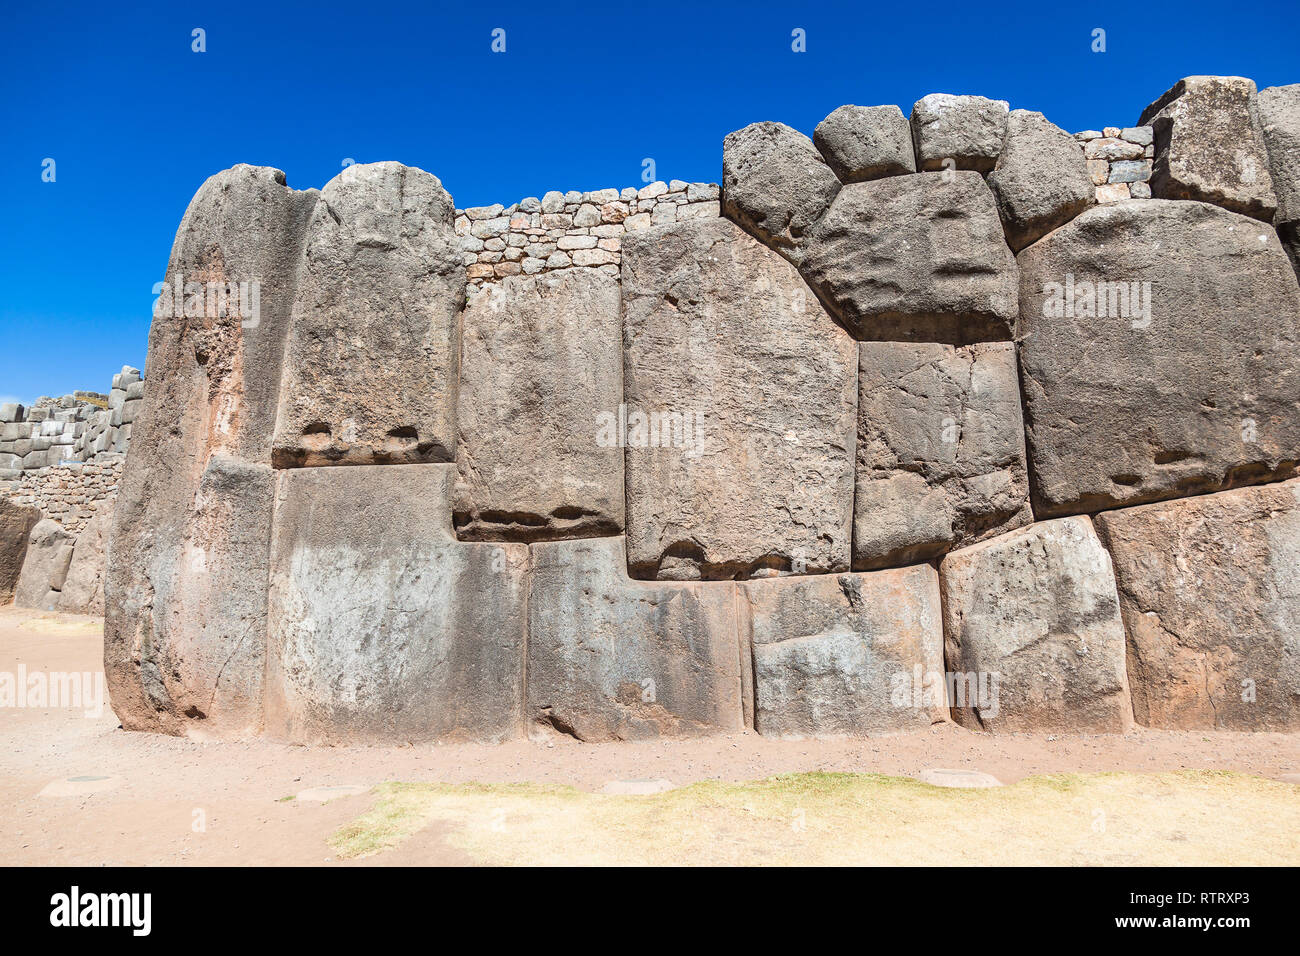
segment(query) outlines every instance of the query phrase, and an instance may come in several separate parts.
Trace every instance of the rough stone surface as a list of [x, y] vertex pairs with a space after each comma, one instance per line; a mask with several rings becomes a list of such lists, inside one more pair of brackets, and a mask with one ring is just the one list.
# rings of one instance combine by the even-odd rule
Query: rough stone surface
[[616, 422], [622, 397], [622, 365], [619, 281], [595, 269], [579, 268], [539, 277], [514, 277], [470, 294], [464, 317], [458, 418], [460, 482], [457, 489], [456, 524], [461, 538], [533, 540], [618, 534], [623, 530], [624, 503], [623, 450], [617, 442]]
[[1009, 104], [1005, 101], [989, 99], [981, 96], [942, 94], [928, 94], [914, 104], [910, 119], [916, 151], [918, 170], [929, 171], [945, 169], [945, 160], [952, 160], [956, 169], [986, 173], [994, 167], [1002, 148], [1008, 120]]
[[1017, 310], [1016, 262], [1005, 240], [992, 193], [977, 172], [960, 171], [897, 176], [843, 187], [830, 209], [805, 240], [801, 273], [825, 304], [859, 340], [900, 339], [956, 343], [1009, 339]]
[[464, 303], [465, 274], [454, 230], [454, 203], [437, 178], [421, 170], [388, 162], [351, 165], [326, 185], [312, 219], [287, 348], [274, 450], [275, 466], [452, 461], [455, 455], [455, 413], [458, 348], [457, 320]]
[[861, 343], [853, 560], [855, 568], [865, 569], [915, 563], [1032, 522], [1015, 352], [1012, 343], [990, 343], [965, 347], [912, 343]]
[[1123, 732], [1132, 725], [1132, 710], [1126, 678], [1124, 633], [1110, 558], [1085, 516], [1042, 522], [949, 554], [940, 565], [947, 667], [958, 674], [987, 675], [987, 695], [976, 694], [952, 700], [954, 719], [965, 726], [1000, 732]]
[[912, 134], [908, 120], [896, 105], [866, 107], [847, 104], [834, 110], [814, 129], [813, 142], [842, 183], [858, 182], [916, 171]]
[[1155, 160], [1150, 186], [1156, 198], [1196, 200], [1211, 203], [1265, 221], [1271, 221], [1277, 208], [1267, 154], [1260, 133], [1254, 81], [1242, 77], [1194, 76], [1183, 79], [1143, 111], [1139, 124], [1154, 127]]
[[66, 613], [104, 615], [104, 579], [107, 563], [109, 537], [112, 525], [112, 504], [101, 510], [87, 523], [76, 539], [67, 575], [59, 599], [59, 610]]
[[615, 537], [533, 544], [531, 548], [528, 659], [528, 716], [532, 722], [587, 741], [640, 739], [665, 736], [697, 736], [740, 731], [744, 723], [742, 657], [737, 634], [735, 585], [728, 582], [665, 583], [633, 581], [626, 576], [623, 539]]
[[764, 736], [783, 737], [857, 736], [920, 729], [947, 718], [942, 682], [925, 694], [925, 676], [943, 673], [942, 626], [937, 573], [929, 565], [865, 574], [822, 575], [740, 583], [742, 647], [752, 653], [755, 729]]
[[1037, 112], [1014, 110], [1009, 115], [1006, 139], [994, 169], [988, 176], [988, 183], [994, 194], [1010, 248], [1018, 251], [1079, 214], [1095, 201], [1095, 190], [1086, 161], [1072, 137]]
[[623, 258], [623, 325], [625, 356], [625, 398], [629, 413], [689, 415], [695, 423], [688, 440], [648, 444], [629, 429], [627, 456], [627, 551], [636, 577], [725, 578], [793, 570], [848, 571], [853, 473], [856, 345], [824, 312], [790, 265], [728, 221], [718, 219], [666, 225], [628, 238]]
[[[1300, 291], [1272, 228], [1209, 204], [1148, 200], [1094, 208], [1020, 253], [1022, 318], [1020, 355], [1035, 508], [1038, 517], [1082, 512], [1216, 490], [1293, 474], [1300, 447]], [[1115, 284], [1088, 309], [1087, 288], [1099, 282]]]
[[31, 529], [24, 561], [14, 592], [14, 604], [19, 607], [56, 611], [73, 554], [74, 538], [52, 519], [42, 519]]
[[1287, 86], [1266, 88], [1258, 93], [1257, 102], [1259, 125], [1267, 152], [1272, 183], [1278, 200], [1277, 219], [1279, 223], [1300, 223], [1300, 83]]
[[450, 497], [455, 478], [454, 465], [401, 465], [288, 471], [281, 476], [276, 505], [269, 604], [266, 722], [269, 735], [300, 743], [455, 740], [492, 742], [521, 735], [528, 549], [522, 544], [457, 543], [451, 528]]
[[1159, 728], [1270, 731], [1300, 731], [1300, 481], [1289, 482], [1113, 511], [1097, 516], [1098, 531], [1113, 556], [1128, 644], [1129, 674], [1137, 723]]
[[759, 122], [729, 134], [724, 139], [723, 156], [722, 212], [766, 244], [795, 255], [793, 246], [822, 215], [830, 205], [840, 187], [840, 182], [807, 136], [780, 123]]
[[273, 495], [270, 460], [283, 354], [303, 245], [318, 192], [289, 190], [279, 170], [239, 166], [213, 176], [200, 188], [184, 217], [172, 251], [167, 280], [261, 281], [260, 315], [255, 326], [236, 315], [223, 318], [155, 316], [151, 331], [143, 403], [134, 426], [111, 533], [113, 556], [106, 578], [105, 669], [112, 705], [126, 728], [239, 736], [260, 728], [265, 639], [265, 591]]
[[12, 602], [27, 552], [29, 538], [34, 527], [41, 519], [41, 512], [35, 507], [17, 504], [7, 497], [0, 495], [0, 607]]

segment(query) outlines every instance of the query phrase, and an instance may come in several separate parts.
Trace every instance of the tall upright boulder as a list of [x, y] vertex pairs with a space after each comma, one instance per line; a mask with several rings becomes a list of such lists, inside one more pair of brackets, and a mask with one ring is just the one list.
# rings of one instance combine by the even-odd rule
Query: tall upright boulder
[[104, 585], [113, 512], [112, 503], [110, 499], [105, 501], [77, 535], [68, 571], [59, 599], [59, 610], [66, 613], [104, 615]]
[[1267, 153], [1271, 178], [1278, 202], [1276, 219], [1278, 223], [1300, 223], [1300, 83], [1286, 86], [1272, 87], [1259, 91], [1257, 98], [1257, 112], [1260, 130]]
[[[627, 235], [622, 260], [625, 400], [629, 418], [639, 414], [650, 426], [627, 429], [627, 555], [635, 577], [719, 579], [789, 571], [843, 571], [849, 568], [857, 354], [855, 342], [829, 318], [788, 263], [725, 219], [698, 219]], [[664, 415], [689, 423], [691, 428], [666, 429]]]
[[287, 346], [273, 450], [276, 466], [454, 461], [459, 315], [464, 303], [465, 272], [454, 231], [454, 202], [437, 178], [427, 172], [392, 162], [351, 165], [326, 185], [312, 216]]
[[804, 240], [800, 272], [827, 307], [859, 340], [939, 341], [954, 344], [1010, 339], [1017, 309], [1016, 259], [1007, 245], [992, 193], [979, 173], [963, 170], [896, 176], [845, 186]]
[[170, 258], [165, 288], [184, 288], [190, 283], [257, 283], [256, 309], [214, 310], [188, 299], [179, 310], [161, 298], [151, 327], [143, 402], [133, 427], [113, 522], [113, 557], [106, 576], [105, 669], [113, 708], [126, 728], [236, 736], [260, 729], [265, 645], [265, 599], [273, 494], [271, 451], [284, 352], [303, 249], [318, 192], [287, 189], [282, 171], [262, 167], [238, 166], [212, 176], [199, 190], [183, 218]]
[[1137, 125], [1154, 127], [1155, 160], [1150, 182], [1153, 197], [1207, 202], [1264, 221], [1271, 221], [1277, 208], [1268, 156], [1260, 132], [1255, 83], [1248, 78], [1225, 76], [1191, 76], [1182, 79], [1143, 111]]
[[450, 504], [456, 466], [435, 464], [295, 469], [281, 475], [275, 515], [269, 590], [266, 733], [298, 743], [387, 743], [443, 740], [494, 742], [522, 735], [528, 548], [523, 544], [458, 543], [451, 529]]
[[41, 510], [32, 506], [20, 505], [7, 495], [0, 495], [0, 607], [11, 602], [23, 567], [32, 530], [41, 519]]
[[461, 538], [527, 541], [622, 533], [624, 522], [623, 449], [617, 439], [623, 388], [619, 281], [595, 268], [573, 268], [538, 277], [512, 276], [470, 292], [464, 316], [458, 411], [460, 479], [456, 499], [456, 524]]
[[1132, 200], [1093, 208], [1019, 253], [1021, 288], [1020, 358], [1035, 509], [1038, 517], [1085, 512], [1217, 490], [1294, 474], [1300, 446], [1300, 288], [1272, 228], [1214, 205], [1184, 201]]
[[1129, 674], [1137, 723], [1152, 727], [1189, 730], [1300, 731], [1300, 481], [1292, 481], [1110, 511], [1097, 516], [1098, 531], [1113, 557], [1120, 601], [1128, 642]]
[[75, 537], [63, 529], [62, 525], [50, 518], [42, 518], [31, 530], [23, 565], [14, 591], [14, 604], [19, 607], [52, 611], [58, 608], [61, 591], [66, 580], [74, 549]]

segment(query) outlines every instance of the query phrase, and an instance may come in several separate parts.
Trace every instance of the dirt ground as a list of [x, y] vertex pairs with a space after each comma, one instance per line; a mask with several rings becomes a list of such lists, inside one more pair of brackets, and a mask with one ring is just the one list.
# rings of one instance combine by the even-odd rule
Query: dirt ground
[[[605, 852], [599, 834], [667, 834], [694, 819], [697, 845], [725, 845], [727, 862], [835, 862], [833, 838], [821, 850], [771, 858], [772, 826], [795, 833], [837, 833], [852, 825], [854, 846], [873, 839], [902, 849], [887, 862], [941, 862], [943, 856], [908, 855], [909, 833], [942, 849], [954, 820], [991, 821], [1003, 838], [1023, 830], [1025, 853], [999, 862], [1233, 862], [1182, 848], [1232, 845], [1256, 838], [1271, 862], [1299, 863], [1300, 736], [1136, 730], [1123, 736], [985, 735], [943, 725], [921, 734], [861, 740], [776, 742], [748, 733], [701, 740], [588, 745], [560, 736], [493, 746], [464, 745], [355, 748], [305, 748], [265, 742], [217, 743], [123, 732], [109, 709], [96, 717], [74, 708], [0, 707], [0, 863], [8, 865], [238, 864], [243, 865], [384, 865], [546, 862], [521, 851], [525, 843], [538, 848], [537, 833], [574, 832], [571, 854], [563, 840], [552, 842], [554, 862], [707, 862], [686, 851], [675, 856], [649, 851], [639, 856]], [[0, 672], [101, 672], [102, 622], [95, 618], [40, 613], [0, 607]], [[1035, 780], [995, 790], [943, 790], [876, 778], [807, 777], [736, 788], [730, 785], [798, 771], [914, 777], [935, 768], [981, 771], [1009, 785], [1036, 775], [1130, 772], [1121, 776]], [[655, 796], [600, 796], [611, 782], [665, 780], [680, 788]], [[1056, 855], [1033, 853], [1064, 821], [1075, 828]], [[314, 788], [352, 786], [362, 791], [323, 802], [295, 796]], [[526, 784], [530, 787], [380, 787], [390, 781], [412, 784]], [[1235, 770], [1246, 776], [1164, 773], [1186, 770]], [[1055, 814], [1029, 822], [1034, 806]], [[1107, 852], [1107, 832], [1123, 842]], [[845, 862], [886, 861], [858, 855]], [[1264, 862], [1241, 853], [1239, 862]]]

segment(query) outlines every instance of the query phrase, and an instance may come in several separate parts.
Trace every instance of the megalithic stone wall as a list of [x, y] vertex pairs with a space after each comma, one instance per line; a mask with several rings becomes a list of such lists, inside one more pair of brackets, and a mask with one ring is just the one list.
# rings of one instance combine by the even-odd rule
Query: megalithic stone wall
[[1294, 86], [1260, 92], [1238, 78], [1188, 78], [1152, 104], [1137, 126], [1068, 135], [1042, 116], [981, 97], [931, 94], [912, 108], [842, 106], [809, 137], [780, 123], [759, 123], [725, 137], [720, 185], [678, 183], [567, 193], [460, 211], [434, 176], [392, 163], [352, 166], [319, 192], [288, 190], [279, 171], [242, 166], [213, 176], [196, 195], [177, 235], [168, 279], [261, 284], [259, 314], [155, 316], [145, 385], [112, 530], [105, 653], [113, 704], [127, 728], [233, 737], [260, 733], [297, 742], [493, 741], [553, 731], [592, 741], [739, 732], [802, 738], [902, 732], [949, 720], [986, 732], [1121, 732], [1132, 725], [1300, 731], [1300, 479], [1300, 284], [1283, 248], [1294, 239], [1300, 113]]

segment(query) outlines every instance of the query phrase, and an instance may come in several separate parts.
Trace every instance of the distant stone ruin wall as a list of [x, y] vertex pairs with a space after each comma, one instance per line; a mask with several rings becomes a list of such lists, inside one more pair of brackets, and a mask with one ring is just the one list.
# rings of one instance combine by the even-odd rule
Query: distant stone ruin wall
[[[1040, 114], [982, 97], [930, 94], [911, 107], [843, 105], [807, 135], [778, 122], [753, 123], [722, 140], [720, 187], [679, 183], [545, 197], [461, 212], [436, 176], [392, 162], [349, 166], [320, 190], [291, 190], [279, 170], [237, 165], [200, 187], [175, 238], [167, 280], [261, 281], [260, 316], [156, 316], [149, 380], [115, 510], [106, 593], [105, 665], [114, 708], [127, 729], [315, 742], [497, 741], [553, 732], [591, 741], [752, 732], [784, 739], [920, 731], [947, 720], [981, 732], [1119, 733], [1130, 727], [1300, 731], [1294, 624], [1300, 616], [1300, 285], [1289, 257], [1300, 221], [1300, 85], [1261, 91], [1241, 77], [1189, 77], [1152, 103], [1133, 127], [1074, 137]], [[64, 592], [43, 570], [31, 593]], [[1132, 199], [1150, 164], [1149, 199]]]
[[572, 267], [594, 267], [618, 279], [623, 234], [670, 222], [719, 216], [719, 186], [711, 183], [672, 182], [655, 181], [643, 187], [589, 191], [547, 192], [540, 200], [532, 196], [505, 208], [501, 204], [456, 211], [455, 231], [460, 240], [470, 284], [476, 286], [512, 275], [536, 275]]
[[33, 506], [39, 509], [44, 517], [54, 520], [75, 538], [102, 509], [111, 510], [122, 471], [123, 462], [120, 456], [109, 460], [74, 463], [25, 472], [20, 479], [9, 487], [8, 496], [16, 504]]

